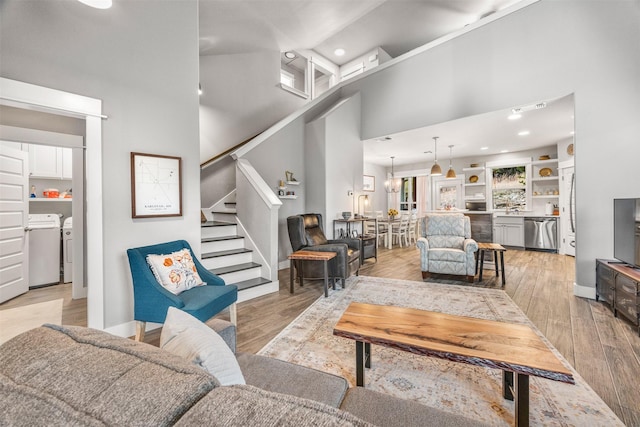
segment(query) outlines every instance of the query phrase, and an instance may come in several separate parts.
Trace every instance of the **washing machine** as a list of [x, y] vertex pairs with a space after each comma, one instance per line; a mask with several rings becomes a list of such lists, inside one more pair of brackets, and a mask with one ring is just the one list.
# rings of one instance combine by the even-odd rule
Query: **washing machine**
[[64, 283], [68, 283], [73, 281], [73, 260], [72, 239], [73, 235], [72, 222], [72, 217], [64, 219], [62, 230], [63, 258], [63, 278]]
[[28, 226], [29, 232], [29, 288], [61, 282], [60, 281], [60, 218], [58, 214], [30, 214]]

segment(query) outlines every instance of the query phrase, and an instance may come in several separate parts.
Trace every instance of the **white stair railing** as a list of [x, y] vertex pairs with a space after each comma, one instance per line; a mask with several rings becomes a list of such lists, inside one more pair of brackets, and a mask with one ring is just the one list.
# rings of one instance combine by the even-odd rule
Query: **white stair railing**
[[262, 276], [276, 283], [278, 280], [278, 210], [283, 204], [247, 159], [236, 159], [236, 190], [237, 216], [259, 252], [266, 263]]

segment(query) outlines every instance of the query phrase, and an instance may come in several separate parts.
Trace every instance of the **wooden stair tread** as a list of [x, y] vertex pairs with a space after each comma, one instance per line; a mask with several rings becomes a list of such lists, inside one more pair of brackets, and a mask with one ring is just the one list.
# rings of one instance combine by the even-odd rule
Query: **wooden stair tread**
[[242, 236], [235, 235], [231, 235], [227, 236], [223, 236], [202, 238], [201, 243], [213, 242], [240, 239], [244, 239], [244, 237]]
[[237, 225], [237, 224], [232, 222], [218, 221], [206, 221], [208, 222], [201, 223], [201, 227], [209, 227], [228, 226]]
[[203, 253], [201, 256], [202, 259], [205, 259], [225, 256], [232, 255], [247, 253], [253, 252], [252, 251], [252, 250], [244, 248], [239, 248], [241, 249], [237, 249], [218, 251]]
[[257, 278], [254, 278], [247, 280], [239, 282], [233, 284], [237, 286], [239, 291], [251, 288], [265, 284], [271, 283], [271, 280], [261, 277]]
[[260, 264], [252, 262], [248, 262], [250, 263], [245, 263], [213, 269], [208, 270], [216, 275], [220, 275], [239, 271], [246, 270], [262, 266]]

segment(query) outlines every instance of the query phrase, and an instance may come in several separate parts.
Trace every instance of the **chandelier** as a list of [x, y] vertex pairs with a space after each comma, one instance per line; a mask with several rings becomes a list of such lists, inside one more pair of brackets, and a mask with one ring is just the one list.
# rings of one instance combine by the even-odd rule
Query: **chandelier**
[[400, 192], [401, 182], [402, 181], [398, 178], [397, 180], [394, 176], [394, 156], [391, 156], [391, 175], [390, 179], [386, 180], [384, 184], [385, 188], [386, 193], [396, 193]]

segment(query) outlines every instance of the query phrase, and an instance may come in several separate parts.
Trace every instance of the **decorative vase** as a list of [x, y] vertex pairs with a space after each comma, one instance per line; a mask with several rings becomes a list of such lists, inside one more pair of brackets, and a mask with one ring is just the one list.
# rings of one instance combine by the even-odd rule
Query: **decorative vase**
[[390, 218], [391, 222], [392, 221], [395, 219], [395, 215], [391, 215]]
[[351, 212], [345, 212], [347, 211], [343, 212], [342, 211], [342, 215], [344, 219], [344, 220], [348, 220], [351, 216]]

